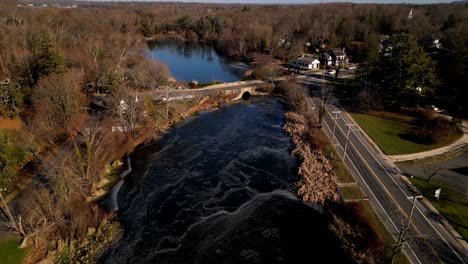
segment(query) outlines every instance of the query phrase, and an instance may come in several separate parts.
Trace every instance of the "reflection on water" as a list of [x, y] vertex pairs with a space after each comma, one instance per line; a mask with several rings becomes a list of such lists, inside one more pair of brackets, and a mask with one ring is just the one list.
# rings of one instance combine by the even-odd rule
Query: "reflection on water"
[[207, 111], [177, 125], [157, 144], [145, 147], [135, 152], [132, 157], [134, 171], [127, 176], [119, 194], [119, 218], [126, 230], [122, 239], [102, 254], [99, 262], [108, 263], [303, 263], [307, 259], [320, 263], [347, 263], [335, 239], [329, 232], [321, 215], [309, 206], [301, 202], [287, 189], [295, 179], [296, 160], [290, 153], [293, 143], [283, 130], [283, 106], [277, 98], [264, 97], [228, 105], [216, 111]]
[[199, 43], [168, 41], [148, 42], [150, 53], [152, 57], [167, 64], [173, 77], [177, 80], [182, 81], [189, 81], [196, 80], [200, 82], [209, 82], [214, 81], [231, 82], [240, 80], [244, 75], [247, 66], [240, 62], [220, 56], [211, 46]]

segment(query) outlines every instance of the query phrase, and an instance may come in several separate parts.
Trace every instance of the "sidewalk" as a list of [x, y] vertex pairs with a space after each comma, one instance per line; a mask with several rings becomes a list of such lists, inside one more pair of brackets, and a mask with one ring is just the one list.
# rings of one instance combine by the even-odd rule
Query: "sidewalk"
[[395, 162], [415, 160], [426, 159], [424, 158], [432, 157], [444, 154], [449, 153], [467, 145], [468, 145], [468, 120], [463, 120], [461, 127], [463, 134], [461, 138], [451, 144], [444, 147], [422, 152], [403, 155], [398, 155], [388, 156], [391, 161]]
[[[361, 130], [361, 133], [374, 148], [382, 160], [388, 168], [398, 173], [406, 186], [413, 190], [418, 190], [405, 176], [401, 175], [401, 170], [394, 164], [396, 158], [401, 162], [404, 158], [408, 158], [405, 160], [417, 159], [421, 159], [435, 155], [440, 155], [457, 149], [468, 144], [468, 120], [462, 120], [462, 126], [463, 136], [458, 140], [448, 146], [428, 151], [406, 155], [386, 156], [369, 136], [365, 132]], [[440, 216], [441, 224], [459, 245], [466, 251], [468, 248], [468, 244], [462, 237], [444, 217], [440, 213], [426, 198], [423, 198], [422, 203], [427, 210], [435, 215]], [[346, 116], [355, 124], [357, 124], [355, 120], [345, 111]]]

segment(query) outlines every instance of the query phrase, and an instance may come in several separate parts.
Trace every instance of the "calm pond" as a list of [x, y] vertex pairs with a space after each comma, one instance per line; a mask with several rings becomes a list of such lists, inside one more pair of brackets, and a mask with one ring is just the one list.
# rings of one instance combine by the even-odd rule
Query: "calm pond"
[[323, 263], [347, 263], [338, 241], [329, 231], [323, 216], [311, 207], [298, 200], [290, 190], [291, 184], [296, 180], [297, 160], [291, 155], [292, 141], [282, 128], [284, 107], [280, 99], [272, 97], [254, 97], [250, 100], [231, 103], [213, 111], [205, 111], [174, 126], [158, 143], [137, 149], [131, 156], [133, 171], [126, 177], [118, 196], [119, 209], [118, 217], [125, 229], [123, 237], [104, 252], [98, 261], [102, 263], [302, 263], [308, 262]]
[[211, 82], [215, 81], [228, 82], [233, 82], [242, 79], [246, 70], [249, 66], [242, 62], [227, 58], [217, 53], [212, 46], [206, 45], [199, 43], [171, 41], [157, 41], [148, 43], [150, 53], [152, 57], [167, 64], [173, 77], [178, 81], [190, 81], [195, 80], [201, 82]]

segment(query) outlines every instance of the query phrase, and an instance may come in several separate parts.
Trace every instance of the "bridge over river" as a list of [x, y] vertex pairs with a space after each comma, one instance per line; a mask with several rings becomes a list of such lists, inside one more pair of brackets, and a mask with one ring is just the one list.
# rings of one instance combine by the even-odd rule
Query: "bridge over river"
[[217, 84], [208, 86], [203, 88], [187, 89], [176, 89], [172, 88], [167, 90], [162, 89], [156, 90], [139, 92], [137, 95], [141, 97], [150, 96], [154, 100], [167, 100], [168, 97], [169, 100], [182, 99], [193, 96], [205, 95], [209, 95], [214, 93], [218, 93], [222, 92], [226, 94], [238, 93], [241, 97], [244, 93], [248, 93], [252, 95], [256, 94], [256, 88], [263, 84], [268, 82], [265, 81], [256, 80], [252, 81], [242, 81], [226, 83]]

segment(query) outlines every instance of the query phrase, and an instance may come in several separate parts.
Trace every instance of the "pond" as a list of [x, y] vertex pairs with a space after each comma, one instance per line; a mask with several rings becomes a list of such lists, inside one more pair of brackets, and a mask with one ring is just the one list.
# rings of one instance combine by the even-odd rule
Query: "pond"
[[178, 81], [191, 81], [195, 80], [199, 82], [212, 82], [216, 81], [225, 82], [232, 82], [240, 80], [244, 77], [246, 71], [249, 67], [248, 65], [239, 61], [220, 55], [212, 46], [199, 43], [174, 41], [154, 41], [148, 43], [150, 53], [152, 57], [168, 65], [172, 76]]

